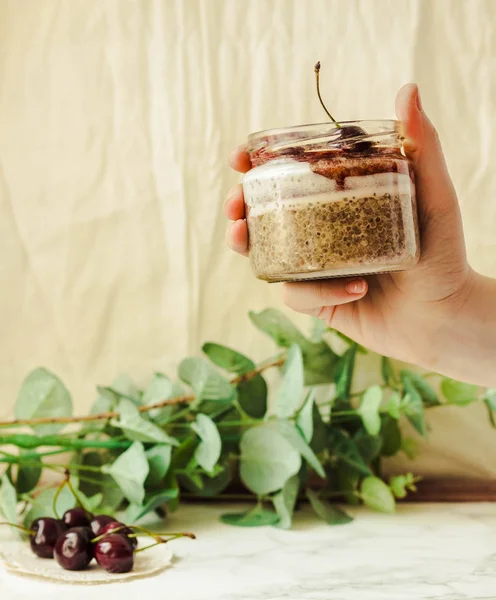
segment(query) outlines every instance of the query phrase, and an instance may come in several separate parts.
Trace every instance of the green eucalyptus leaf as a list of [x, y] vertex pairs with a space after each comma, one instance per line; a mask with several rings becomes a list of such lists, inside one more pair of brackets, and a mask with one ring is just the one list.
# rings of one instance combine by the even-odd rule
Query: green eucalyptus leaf
[[337, 428], [331, 428], [328, 433], [328, 445], [330, 452], [342, 461], [359, 473], [363, 475], [371, 475], [371, 470], [364, 461], [355, 442], [341, 430]]
[[398, 392], [393, 392], [390, 396], [386, 405], [385, 408], [386, 411], [389, 416], [396, 420], [400, 419], [401, 413], [401, 397]]
[[324, 340], [324, 335], [330, 331], [330, 330], [326, 324], [323, 320], [312, 316], [311, 323], [312, 323], [311, 328], [310, 338], [312, 342], [320, 342]]
[[408, 396], [407, 401], [403, 403], [403, 410], [406, 416], [412, 425], [417, 431], [421, 435], [425, 437], [426, 432], [424, 410], [424, 406], [421, 395], [419, 393], [409, 377], [402, 376], [402, 381], [405, 392]]
[[496, 412], [496, 388], [492, 388], [486, 390], [484, 398], [484, 403], [487, 409], [490, 422], [493, 428], [496, 428], [496, 420], [495, 416]]
[[236, 391], [232, 384], [205, 359], [197, 357], [184, 359], [179, 366], [179, 377], [192, 388], [196, 396], [194, 406], [198, 407], [202, 401], [211, 401], [215, 403], [231, 403], [236, 397]]
[[333, 382], [335, 366], [339, 358], [325, 342], [312, 342], [305, 337], [284, 314], [274, 309], [266, 309], [258, 313], [250, 312], [249, 316], [255, 326], [270, 336], [280, 348], [289, 348], [295, 344], [301, 347], [304, 362], [305, 384], [310, 386]]
[[231, 373], [244, 374], [255, 369], [256, 365], [251, 359], [228, 347], [216, 343], [208, 342], [203, 345], [202, 350], [213, 363], [219, 367]]
[[463, 406], [467, 405], [478, 400], [479, 398], [479, 389], [476, 385], [459, 382], [445, 377], [442, 381], [441, 386], [442, 392], [448, 403]]
[[311, 448], [307, 443], [298, 429], [293, 423], [285, 420], [267, 422], [266, 428], [272, 428], [285, 437], [290, 443], [308, 463], [312, 468], [321, 478], [325, 478], [325, 472], [319, 460]]
[[222, 468], [215, 476], [211, 477], [205, 475], [199, 475], [200, 485], [197, 485], [189, 476], [181, 477], [181, 485], [186, 489], [197, 496], [209, 498], [216, 496], [226, 489], [232, 479], [232, 473], [229, 463], [222, 464]]
[[34, 499], [28, 512], [23, 522], [28, 526], [36, 519], [42, 517], [50, 517], [52, 518], [61, 517], [65, 511], [75, 507], [76, 501], [72, 493], [66, 485], [58, 495], [56, 505], [57, 515], [53, 512], [53, 504], [54, 498], [57, 492], [57, 488], [51, 488], [43, 491]]
[[414, 386], [420, 395], [425, 406], [431, 407], [434, 406], [439, 406], [441, 403], [436, 392], [428, 382], [418, 373], [408, 370], [402, 370], [400, 373], [402, 380], [408, 378], [413, 386]]
[[411, 461], [415, 458], [418, 452], [418, 445], [415, 439], [409, 438], [403, 438], [401, 441], [400, 448], [407, 456]]
[[243, 483], [257, 495], [264, 495], [282, 489], [286, 481], [300, 470], [301, 462], [300, 454], [286, 438], [274, 428], [265, 425], [249, 429], [243, 434], [240, 444], [241, 457], [240, 464], [240, 475]]
[[3, 474], [1, 479], [0, 496], [0, 511], [6, 521], [13, 524], [17, 522], [17, 495], [14, 487], [6, 474]]
[[104, 465], [101, 470], [109, 475], [116, 481], [123, 493], [130, 503], [138, 504], [142, 504], [145, 495], [144, 484], [149, 472], [149, 467], [145, 451], [142, 442], [136, 441], [110, 465]]
[[155, 375], [143, 394], [142, 401], [144, 405], [156, 404], [157, 403], [170, 398], [173, 387], [172, 383], [169, 378], [161, 374], [155, 374]]
[[[20, 455], [21, 459], [18, 466], [16, 482], [16, 488], [19, 495], [28, 493], [35, 488], [40, 479], [42, 471], [42, 467], [37, 465], [31, 466], [28, 464], [23, 464], [22, 457], [25, 453], [21, 452]], [[30, 453], [33, 458], [37, 461], [41, 461], [41, 458], [36, 458], [37, 454]]]
[[335, 377], [335, 370], [339, 357], [325, 342], [315, 343], [309, 342], [302, 347], [302, 351], [304, 367], [305, 385], [310, 386], [332, 383]]
[[395, 500], [390, 488], [381, 479], [371, 476], [364, 479], [361, 484], [360, 491], [360, 496], [365, 505], [377, 511], [387, 513], [393, 513], [395, 510]]
[[[88, 497], [93, 497], [99, 493], [103, 494], [100, 505], [105, 507], [106, 512], [112, 513], [117, 510], [122, 503], [124, 496], [121, 490], [112, 477], [102, 472], [95, 471], [91, 473], [91, 481], [81, 480], [79, 485], [80, 491]], [[76, 465], [80, 464], [85, 466], [96, 467], [102, 467], [110, 457], [100, 452], [92, 451], [83, 454], [78, 461], [73, 461]]]
[[331, 525], [339, 525], [351, 522], [353, 518], [347, 514], [347, 513], [325, 501], [321, 500], [313, 490], [306, 490], [306, 495], [310, 503], [312, 508], [317, 515], [327, 523]]
[[287, 480], [282, 490], [271, 498], [272, 501], [277, 514], [279, 518], [278, 527], [282, 529], [289, 529], [291, 526], [294, 509], [298, 494], [299, 488], [299, 477], [296, 475]]
[[346, 463], [341, 462], [330, 470], [329, 477], [335, 487], [343, 492], [343, 497], [348, 505], [356, 505], [360, 502], [356, 492], [357, 492], [358, 484], [361, 478], [361, 474], [354, 469], [349, 467]]
[[307, 443], [311, 443], [314, 430], [314, 418], [313, 413], [315, 398], [315, 390], [310, 390], [302, 407], [297, 414], [296, 423], [297, 427], [298, 427]]
[[296, 345], [292, 345], [289, 350], [283, 370], [283, 379], [275, 399], [275, 412], [278, 417], [282, 419], [292, 417], [295, 413], [301, 404], [304, 387], [303, 361], [300, 347]]
[[148, 486], [154, 487], [159, 485], [163, 480], [170, 466], [171, 460], [171, 446], [160, 444], [161, 445], [156, 445], [149, 449], [145, 452], [149, 467], [149, 473], [145, 483]]
[[383, 379], [386, 385], [390, 385], [398, 380], [392, 363], [391, 359], [385, 356], [381, 356], [381, 371]]
[[[86, 510], [91, 513], [95, 513], [98, 508], [102, 505], [103, 495], [102, 493], [97, 493], [91, 497], [82, 499], [82, 502]], [[82, 496], [82, 492], [79, 492], [79, 495]]]
[[253, 324], [259, 329], [270, 336], [276, 343], [279, 347], [288, 348], [294, 344], [296, 344], [302, 347], [309, 343], [305, 337], [287, 317], [279, 311], [271, 308], [268, 308], [258, 313], [250, 311], [249, 316]]
[[[265, 379], [259, 374], [251, 378], [240, 382], [237, 385], [238, 402], [246, 413], [255, 418], [260, 418], [265, 415], [267, 408], [267, 385]], [[214, 343], [206, 343], [203, 347], [203, 351], [213, 363], [229, 372], [244, 375], [255, 369], [256, 365], [252, 360], [232, 349], [222, 345]]]
[[377, 457], [380, 455], [382, 444], [382, 439], [380, 435], [369, 435], [365, 430], [360, 430], [353, 436], [353, 440], [364, 461], [369, 464]]
[[[172, 512], [176, 511], [179, 505], [180, 489], [177, 476], [172, 467], [168, 470], [164, 483], [164, 490], [171, 490], [178, 493], [176, 496], [171, 498], [168, 502], [165, 503], [168, 511]], [[174, 463], [174, 455], [173, 457], [172, 463]], [[175, 450], [174, 454], [177, 452]]]
[[195, 452], [195, 458], [197, 463], [207, 472], [211, 472], [219, 459], [222, 448], [222, 442], [216, 425], [207, 415], [201, 414], [197, 414], [195, 422], [191, 424], [192, 430], [200, 437], [201, 441]]
[[381, 421], [382, 421], [381, 432], [382, 443], [381, 450], [381, 455], [386, 457], [393, 456], [401, 449], [402, 439], [401, 431], [397, 420], [388, 415], [383, 415]]
[[238, 401], [243, 410], [250, 416], [254, 418], [262, 418], [265, 414], [267, 410], [267, 401], [268, 391], [267, 384], [262, 375], [256, 375], [256, 376], [248, 380], [240, 382], [237, 386]]
[[382, 401], [382, 390], [380, 386], [376, 385], [367, 389], [362, 398], [361, 404], [357, 411], [361, 418], [366, 431], [373, 436], [378, 434], [381, 428], [381, 419], [379, 413], [380, 406]]
[[142, 417], [138, 409], [131, 401], [126, 398], [122, 398], [119, 403], [117, 411], [120, 418], [111, 420], [111, 425], [121, 429], [127, 438], [134, 441], [162, 443], [172, 445], [179, 445], [176, 439], [169, 436], [159, 427], [150, 421]]
[[328, 426], [323, 419], [318, 405], [314, 402], [312, 411], [313, 419], [313, 433], [310, 445], [314, 453], [318, 454], [327, 447], [328, 437]]
[[407, 492], [410, 491], [415, 492], [417, 489], [415, 484], [416, 480], [412, 473], [406, 473], [408, 474], [394, 476], [389, 479], [389, 486], [395, 497], [399, 499], [403, 499], [407, 496]]
[[[120, 398], [117, 394], [113, 394], [111, 398], [111, 393], [104, 389], [103, 393], [100, 393], [92, 405], [89, 414], [91, 415], [104, 413], [114, 411]], [[103, 431], [107, 427], [108, 421], [103, 419], [86, 422], [83, 426], [82, 431], [84, 433], [99, 431]]]
[[[153, 409], [148, 412], [149, 417], [155, 422], [160, 425], [167, 424], [172, 417], [179, 411], [181, 411], [184, 407], [178, 404], [173, 405], [166, 405], [162, 407]], [[164, 397], [163, 400], [168, 399], [181, 397], [186, 395], [186, 389], [178, 382], [169, 380], [164, 374], [157, 373], [154, 378], [166, 380], [170, 382], [170, 390], [169, 395]], [[165, 391], [166, 384], [162, 383], [162, 391]], [[158, 392], [160, 385], [158, 385], [154, 390]]]
[[195, 451], [199, 443], [197, 435], [190, 435], [181, 441], [180, 445], [174, 450], [172, 457], [171, 466], [169, 470], [169, 474], [176, 470], [184, 470], [193, 459]]
[[354, 344], [358, 345], [357, 346], [357, 352], [361, 354], [367, 354], [367, 350], [362, 346], [358, 344], [353, 340], [352, 339], [341, 332], [333, 329], [329, 329], [334, 335], [350, 346]]
[[[15, 418], [20, 419], [32, 419], [46, 417], [67, 417], [72, 415], [72, 401], [69, 391], [58, 377], [44, 368], [38, 368], [31, 372], [22, 383], [15, 405]], [[54, 434], [64, 428], [64, 424], [53, 423], [55, 424], [37, 425], [32, 427], [38, 434], [47, 435]]]
[[134, 523], [149, 513], [164, 505], [167, 505], [177, 498], [179, 493], [178, 488], [174, 488], [170, 489], [165, 489], [154, 494], [148, 495], [146, 497], [142, 503], [131, 503], [126, 510], [126, 516], [125, 523]]
[[138, 388], [131, 378], [126, 374], [121, 374], [115, 378], [110, 387], [113, 392], [117, 393], [121, 397], [131, 399], [137, 404], [140, 405], [140, 393]]
[[339, 361], [336, 368], [336, 396], [337, 400], [346, 401], [349, 399], [351, 386], [355, 364], [357, 349], [359, 344], [352, 342], [351, 345], [342, 356]]
[[255, 527], [273, 525], [277, 524], [279, 520], [278, 514], [271, 510], [264, 509], [258, 506], [255, 507], [255, 508], [247, 512], [241, 513], [228, 513], [221, 515], [220, 519], [225, 524], [243, 527]]

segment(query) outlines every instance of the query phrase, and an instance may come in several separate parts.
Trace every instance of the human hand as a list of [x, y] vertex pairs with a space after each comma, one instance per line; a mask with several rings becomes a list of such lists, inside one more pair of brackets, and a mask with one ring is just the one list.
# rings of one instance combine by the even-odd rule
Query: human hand
[[[337, 279], [283, 284], [283, 298], [285, 303], [294, 310], [321, 318], [329, 325], [363, 345], [381, 354], [434, 369], [454, 339], [453, 324], [469, 301], [479, 283], [479, 276], [474, 273], [467, 263], [461, 218], [457, 197], [447, 169], [438, 136], [435, 129], [422, 109], [417, 86], [409, 83], [399, 91], [396, 101], [397, 116], [403, 122], [405, 135], [405, 152], [413, 165], [416, 177], [416, 189], [421, 237], [421, 259], [415, 267], [407, 271], [364, 278]], [[227, 241], [232, 249], [244, 255], [248, 255], [248, 234], [245, 217], [242, 185], [237, 185], [229, 194], [225, 204], [225, 214], [232, 222], [228, 228]], [[233, 151], [230, 162], [235, 170], [245, 174], [251, 167], [249, 157], [243, 147]], [[460, 375], [448, 367], [445, 374]]]

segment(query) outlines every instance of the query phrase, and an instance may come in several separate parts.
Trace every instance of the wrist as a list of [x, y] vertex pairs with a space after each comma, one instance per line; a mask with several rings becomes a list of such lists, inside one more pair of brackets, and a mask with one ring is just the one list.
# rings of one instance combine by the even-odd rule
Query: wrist
[[471, 271], [465, 284], [456, 297], [451, 299], [442, 316], [443, 325], [437, 331], [433, 345], [436, 350], [432, 356], [428, 368], [455, 379], [487, 387], [496, 387], [496, 280]]

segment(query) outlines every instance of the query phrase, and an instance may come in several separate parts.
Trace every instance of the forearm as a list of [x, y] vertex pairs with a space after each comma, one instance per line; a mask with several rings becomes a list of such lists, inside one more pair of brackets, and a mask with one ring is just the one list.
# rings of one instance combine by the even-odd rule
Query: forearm
[[475, 274], [469, 293], [457, 312], [443, 327], [439, 334], [439, 346], [436, 340], [432, 340], [434, 348], [437, 348], [430, 367], [434, 370], [455, 379], [487, 387], [496, 387], [496, 280]]

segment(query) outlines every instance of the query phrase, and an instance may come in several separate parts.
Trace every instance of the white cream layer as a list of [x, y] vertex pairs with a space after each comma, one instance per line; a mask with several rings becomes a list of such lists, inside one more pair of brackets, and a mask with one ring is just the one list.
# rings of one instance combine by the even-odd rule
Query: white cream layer
[[326, 203], [387, 194], [398, 195], [409, 201], [415, 194], [413, 185], [408, 173], [400, 173], [390, 172], [359, 176], [347, 177], [344, 182], [344, 189], [338, 189], [335, 181], [312, 171], [307, 163], [290, 162], [286, 161], [279, 166], [272, 163], [254, 169], [245, 175], [243, 182], [245, 201], [250, 209], [250, 217], [276, 210], [300, 207], [305, 204]]

